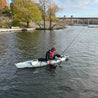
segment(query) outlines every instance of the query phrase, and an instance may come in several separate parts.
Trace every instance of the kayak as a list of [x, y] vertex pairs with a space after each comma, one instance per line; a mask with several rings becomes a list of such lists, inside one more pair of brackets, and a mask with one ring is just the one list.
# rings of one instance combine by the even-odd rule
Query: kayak
[[[47, 66], [48, 65], [46, 61], [45, 60], [41, 61], [42, 60], [34, 59], [36, 60], [31, 60], [23, 62], [15, 63], [15, 66], [18, 68], [27, 68], [38, 67]], [[62, 57], [58, 57], [52, 60], [50, 60], [50, 65], [56, 64], [64, 61], [68, 60], [69, 56], [64, 56]]]

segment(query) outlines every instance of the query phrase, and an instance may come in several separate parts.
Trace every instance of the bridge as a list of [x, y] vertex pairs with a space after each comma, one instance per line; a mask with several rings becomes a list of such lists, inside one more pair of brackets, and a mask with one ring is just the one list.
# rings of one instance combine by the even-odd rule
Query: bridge
[[63, 16], [65, 17], [58, 17], [60, 21], [62, 21], [66, 23], [64, 24], [68, 24], [79, 25], [85, 25], [94, 24], [98, 24], [98, 17], [72, 17], [74, 16], [69, 17]]

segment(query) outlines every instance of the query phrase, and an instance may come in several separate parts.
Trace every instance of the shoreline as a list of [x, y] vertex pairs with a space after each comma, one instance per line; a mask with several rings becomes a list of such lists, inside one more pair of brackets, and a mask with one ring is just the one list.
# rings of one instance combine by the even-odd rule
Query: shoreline
[[33, 31], [37, 28], [11, 28], [13, 29], [7, 28], [9, 29], [4, 28], [0, 28], [0, 32], [7, 32], [18, 31], [16, 32], [21, 31]]

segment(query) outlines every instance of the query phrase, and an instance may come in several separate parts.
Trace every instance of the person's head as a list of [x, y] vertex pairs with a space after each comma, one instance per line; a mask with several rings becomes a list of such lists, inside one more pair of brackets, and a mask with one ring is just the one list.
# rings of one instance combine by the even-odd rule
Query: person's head
[[52, 47], [54, 48], [51, 48], [51, 51], [54, 52], [56, 51], [56, 48]]

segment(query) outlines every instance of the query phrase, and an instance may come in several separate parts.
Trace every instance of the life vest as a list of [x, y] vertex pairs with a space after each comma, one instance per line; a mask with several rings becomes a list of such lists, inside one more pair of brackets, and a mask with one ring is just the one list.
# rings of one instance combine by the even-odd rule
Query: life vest
[[50, 54], [49, 59], [51, 59], [54, 53], [55, 52], [50, 51], [50, 52], [49, 56]]

